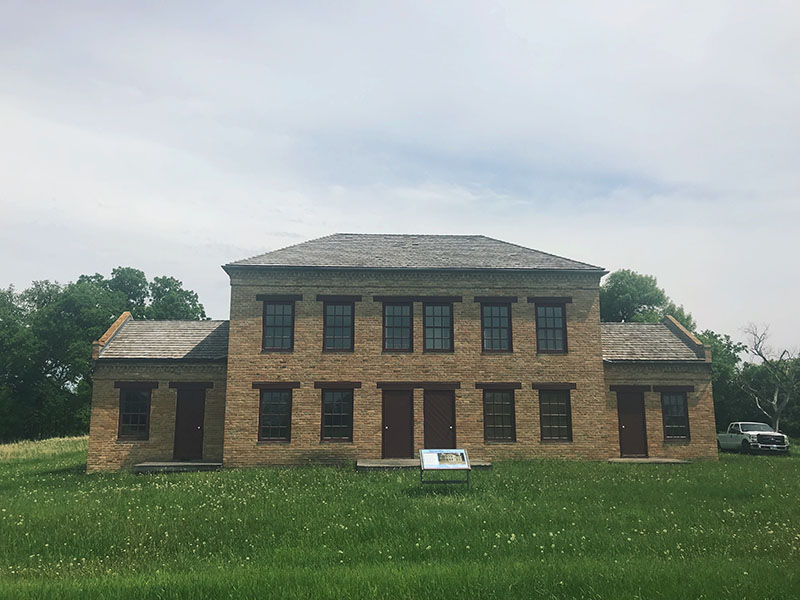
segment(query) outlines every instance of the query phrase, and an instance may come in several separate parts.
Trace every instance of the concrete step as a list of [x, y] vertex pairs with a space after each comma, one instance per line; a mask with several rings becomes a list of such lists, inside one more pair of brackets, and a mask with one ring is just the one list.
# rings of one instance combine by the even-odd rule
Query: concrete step
[[133, 466], [133, 473], [156, 473], [179, 472], [214, 471], [222, 469], [222, 462], [200, 461], [152, 461], [140, 463]]
[[[395, 458], [391, 459], [358, 459], [356, 462], [356, 470], [361, 471], [399, 469], [410, 469], [414, 468], [419, 469], [420, 465], [419, 459], [413, 458]], [[492, 463], [484, 461], [470, 461], [471, 468], [476, 469], [492, 469]]]
[[690, 461], [686, 460], [662, 457], [644, 457], [640, 458], [613, 458], [608, 460], [608, 462], [613, 463], [640, 464], [689, 464]]

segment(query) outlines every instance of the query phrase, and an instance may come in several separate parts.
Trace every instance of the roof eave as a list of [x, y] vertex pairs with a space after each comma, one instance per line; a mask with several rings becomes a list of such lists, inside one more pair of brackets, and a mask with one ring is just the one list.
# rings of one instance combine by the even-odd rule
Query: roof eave
[[313, 271], [381, 271], [450, 272], [518, 272], [522, 273], [535, 272], [555, 273], [588, 274], [603, 276], [610, 272], [600, 267], [570, 269], [566, 268], [508, 268], [498, 267], [490, 268], [440, 267], [370, 267], [348, 266], [326, 266], [306, 265], [302, 266], [288, 265], [245, 265], [233, 263], [229, 263], [221, 266], [224, 271], [230, 276], [234, 271], [254, 269], [261, 270], [274, 270], [283, 271], [290, 270]]
[[95, 361], [96, 364], [106, 364], [123, 362], [129, 364], [136, 362], [148, 362], [171, 363], [179, 362], [188, 363], [200, 363], [223, 362], [227, 360], [227, 355], [219, 357], [211, 358], [192, 358], [182, 357], [178, 358], [154, 357], [114, 357], [100, 358]]
[[603, 363], [618, 364], [667, 364], [690, 365], [709, 365], [711, 364], [701, 359], [615, 359], [603, 358]]

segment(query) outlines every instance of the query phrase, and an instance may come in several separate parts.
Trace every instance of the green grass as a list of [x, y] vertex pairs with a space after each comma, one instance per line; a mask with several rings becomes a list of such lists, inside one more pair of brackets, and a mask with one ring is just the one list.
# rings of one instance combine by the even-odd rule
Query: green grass
[[0, 598], [452, 598], [792, 598], [800, 596], [800, 459], [723, 454], [720, 462], [683, 465], [634, 465], [549, 461], [497, 464], [493, 470], [473, 472], [473, 488], [432, 486], [421, 489], [417, 471], [357, 474], [350, 468], [311, 467], [237, 470], [209, 473], [137, 476], [127, 473], [85, 475], [86, 439], [78, 438], [0, 446]]

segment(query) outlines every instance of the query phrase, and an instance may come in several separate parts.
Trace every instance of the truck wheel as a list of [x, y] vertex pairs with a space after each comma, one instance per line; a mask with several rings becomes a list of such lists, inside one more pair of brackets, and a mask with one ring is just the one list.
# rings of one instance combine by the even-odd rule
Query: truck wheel
[[717, 446], [718, 452], [722, 452], [723, 450], [722, 446], [720, 444], [718, 440], [717, 442]]
[[744, 454], [751, 454], [752, 450], [750, 445], [748, 441], [744, 440], [742, 443], [741, 448], [741, 452]]

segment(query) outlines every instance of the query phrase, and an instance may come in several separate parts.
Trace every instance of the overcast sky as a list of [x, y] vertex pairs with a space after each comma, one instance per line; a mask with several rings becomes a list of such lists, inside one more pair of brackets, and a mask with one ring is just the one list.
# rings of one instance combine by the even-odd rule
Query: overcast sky
[[67, 280], [122, 265], [140, 267], [148, 276], [173, 275], [198, 292], [211, 318], [228, 318], [229, 284], [221, 264], [334, 232], [479, 233], [613, 269], [627, 268], [656, 276], [669, 295], [692, 312], [700, 326], [741, 338], [741, 328], [750, 321], [770, 325], [774, 346], [800, 346], [800, 6], [797, 2], [397, 2], [40, 2], [0, 0], [0, 286], [27, 287], [33, 279]]

